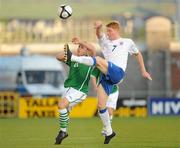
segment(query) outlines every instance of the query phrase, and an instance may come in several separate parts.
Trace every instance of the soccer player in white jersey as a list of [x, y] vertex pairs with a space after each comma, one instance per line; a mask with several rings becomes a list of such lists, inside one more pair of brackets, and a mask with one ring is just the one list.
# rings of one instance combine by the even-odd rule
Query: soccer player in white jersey
[[90, 66], [95, 66], [100, 70], [102, 74], [101, 75], [99, 84], [97, 89], [98, 103], [99, 114], [102, 121], [104, 127], [106, 127], [106, 134], [104, 142], [104, 144], [108, 144], [112, 138], [116, 135], [114, 131], [112, 129], [111, 124], [109, 119], [109, 115], [106, 106], [106, 101], [108, 97], [108, 95], [112, 92], [113, 86], [121, 81], [125, 75], [125, 72], [127, 64], [128, 58], [128, 54], [134, 55], [140, 67], [140, 70], [143, 77], [152, 80], [151, 76], [150, 75], [146, 70], [141, 52], [139, 51], [134, 42], [130, 39], [126, 38], [122, 38], [120, 35], [120, 26], [119, 22], [115, 21], [110, 22], [106, 26], [106, 34], [104, 34], [102, 28], [103, 26], [101, 21], [96, 21], [98, 22], [95, 22], [96, 35], [98, 39], [105, 59], [102, 58], [98, 56], [96, 57], [89, 57], [83, 56], [79, 57], [74, 55], [73, 56], [69, 50], [67, 53], [67, 58], [72, 60], [70, 61], [72, 61], [84, 64]]

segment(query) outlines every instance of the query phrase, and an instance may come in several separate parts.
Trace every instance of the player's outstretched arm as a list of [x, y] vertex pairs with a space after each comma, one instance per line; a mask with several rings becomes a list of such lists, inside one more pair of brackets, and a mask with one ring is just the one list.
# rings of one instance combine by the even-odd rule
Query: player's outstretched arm
[[94, 27], [96, 30], [96, 35], [99, 40], [101, 38], [103, 34], [102, 27], [103, 26], [101, 21], [97, 21], [94, 23]]
[[147, 72], [145, 67], [143, 58], [141, 52], [140, 51], [136, 54], [135, 55], [136, 59], [140, 67], [140, 70], [143, 77], [148, 79], [151, 80], [152, 80], [151, 75]]
[[81, 45], [86, 47], [89, 52], [88, 51], [90, 57], [91, 56], [95, 56], [96, 54], [96, 50], [94, 46], [93, 44], [92, 46], [92, 44], [85, 41], [83, 41], [78, 37], [74, 37], [72, 40], [73, 43], [76, 44]]

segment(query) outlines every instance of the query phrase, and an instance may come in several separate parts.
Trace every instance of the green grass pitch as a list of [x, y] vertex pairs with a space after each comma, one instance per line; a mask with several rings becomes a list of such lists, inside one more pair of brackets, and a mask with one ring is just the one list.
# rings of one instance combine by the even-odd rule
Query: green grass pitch
[[66, 148], [99, 148], [103, 147], [114, 148], [180, 148], [180, 117], [162, 117], [140, 118], [119, 118], [115, 117], [113, 121], [113, 127], [117, 134], [117, 136], [111, 141], [109, 145], [103, 145], [104, 137], [100, 135], [101, 127], [101, 123], [99, 118], [83, 119], [70, 119], [70, 123], [68, 131], [69, 137], [63, 141], [62, 145], [54, 145], [54, 139], [58, 131], [59, 127], [58, 119], [49, 118], [43, 119], [0, 119], [0, 147], [3, 148], [55, 148], [59, 147]]

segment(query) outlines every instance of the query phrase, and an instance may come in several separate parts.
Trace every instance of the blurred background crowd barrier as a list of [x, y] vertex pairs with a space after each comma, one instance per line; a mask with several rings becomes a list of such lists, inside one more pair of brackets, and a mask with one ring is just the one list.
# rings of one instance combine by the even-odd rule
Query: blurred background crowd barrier
[[[74, 36], [79, 36], [85, 40], [92, 41], [90, 42], [94, 42], [96, 41], [96, 37], [94, 31], [94, 22], [98, 19], [92, 18], [86, 19], [73, 19], [66, 21], [62, 21], [58, 19], [52, 20], [23, 20], [13, 19], [6, 22], [0, 22], [1, 37], [0, 42], [3, 43], [13, 43], [24, 42], [28, 43], [39, 42], [49, 42], [54, 43], [70, 41], [73, 35]], [[125, 16], [122, 16], [123, 21], [125, 24], [124, 29], [124, 33], [128, 36], [132, 35], [133, 27], [133, 22], [132, 17], [130, 20], [126, 20]], [[109, 22], [112, 18], [102, 18], [104, 19], [100, 19], [105, 23]], [[143, 32], [145, 30], [142, 30], [142, 34]]]
[[72, 20], [65, 22], [58, 20], [20, 20], [14, 19], [7, 22], [8, 23], [0, 22], [0, 27], [1, 33], [0, 38], [1, 38], [0, 42], [3, 43], [11, 43], [24, 42], [28, 43], [37, 42], [49, 42], [53, 43], [70, 41], [73, 35], [79, 36], [86, 40], [95, 41], [95, 34], [91, 33], [94, 31], [93, 26], [93, 21], [91, 20], [83, 20], [78, 21], [78, 20], [74, 21]]
[[[96, 42], [96, 37], [94, 31], [93, 24], [98, 19], [93, 18], [85, 19], [72, 19], [68, 21], [62, 21], [57, 19], [53, 20], [33, 20], [13, 19], [6, 22], [0, 20], [0, 32], [1, 30], [0, 39], [0, 43], [23, 43], [21, 42], [30, 43], [38, 42], [40, 43], [47, 42], [52, 43], [56, 43], [70, 41], [73, 36], [79, 36], [84, 39], [92, 42]], [[160, 37], [156, 36], [160, 42], [161, 35], [169, 36], [168, 40], [162, 40], [163, 43], [169, 42], [171, 39], [175, 39], [175, 24], [168, 18], [163, 17], [159, 16], [145, 19], [143, 18], [140, 20], [134, 20], [133, 16], [122, 16], [118, 19], [122, 24], [122, 32], [124, 36], [131, 37], [136, 37], [136, 40], [145, 41], [145, 36], [147, 33], [147, 37], [152, 39], [153, 33], [157, 33], [161, 32]], [[101, 19], [105, 25], [107, 23], [112, 19], [107, 17], [108, 18], [101, 18]], [[136, 26], [137, 22], [141, 21], [141, 23]], [[147, 30], [145, 30], [145, 26], [147, 26]], [[150, 41], [148, 44], [152, 44]]]

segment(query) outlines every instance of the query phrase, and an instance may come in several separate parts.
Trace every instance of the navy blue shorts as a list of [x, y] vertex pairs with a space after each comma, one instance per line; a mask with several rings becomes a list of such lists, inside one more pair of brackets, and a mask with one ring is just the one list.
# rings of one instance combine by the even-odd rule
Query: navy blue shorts
[[101, 74], [99, 84], [101, 84], [102, 85], [104, 89], [108, 96], [109, 95], [112, 93], [113, 87], [116, 84], [120, 82], [123, 78], [125, 74], [124, 70], [121, 68], [110, 62], [108, 62], [108, 71], [106, 75], [102, 73]]

